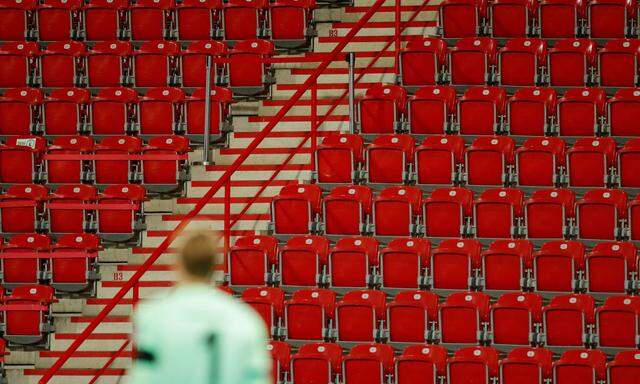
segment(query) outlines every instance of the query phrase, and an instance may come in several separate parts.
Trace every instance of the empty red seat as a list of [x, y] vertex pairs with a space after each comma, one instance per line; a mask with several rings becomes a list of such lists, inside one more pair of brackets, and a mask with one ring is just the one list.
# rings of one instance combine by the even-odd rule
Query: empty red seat
[[551, 379], [552, 361], [553, 353], [547, 349], [541, 348], [522, 347], [512, 349], [507, 356], [500, 361], [500, 379], [502, 384], [537, 384]]
[[640, 187], [640, 178], [637, 171], [639, 165], [637, 160], [640, 160], [640, 139], [631, 139], [626, 141], [624, 145], [617, 153], [617, 160], [619, 180], [618, 181], [619, 185], [624, 188], [636, 188]]
[[291, 346], [285, 342], [272, 340], [267, 344], [267, 349], [271, 355], [272, 365], [271, 373], [272, 375], [273, 384], [277, 384], [282, 382], [289, 376], [291, 352]]
[[254, 39], [258, 38], [262, 36], [267, 5], [263, 0], [233, 0], [223, 4], [223, 36], [224, 40], [231, 41]]
[[423, 200], [423, 221], [425, 228], [425, 235], [429, 237], [444, 238], [457, 238], [467, 234], [467, 227], [472, 217], [473, 197], [473, 191], [461, 188], [441, 188], [433, 191], [429, 197]]
[[44, 0], [37, 9], [37, 20], [38, 40], [43, 41], [65, 41], [79, 37], [79, 30], [82, 16], [81, 14], [82, 0]]
[[43, 98], [41, 90], [33, 88], [17, 88], [7, 90], [0, 98], [0, 135], [15, 135], [26, 136], [36, 132], [41, 116], [41, 103]]
[[499, 240], [493, 242], [488, 249], [482, 252], [482, 265], [484, 285], [484, 291], [520, 291], [522, 287], [526, 286], [525, 281], [525, 271], [531, 269], [532, 263], [533, 246], [528, 240]]
[[332, 189], [329, 195], [324, 198], [323, 203], [324, 231], [326, 235], [356, 235], [368, 233], [367, 223], [368, 224], [372, 208], [372, 192], [367, 186], [355, 185], [341, 186]]
[[227, 256], [227, 265], [229, 276], [228, 280], [231, 286], [249, 286], [264, 285], [272, 281], [272, 275], [278, 262], [277, 245], [277, 240], [271, 237], [265, 236], [255, 235], [249, 236], [239, 237], [236, 241], [234, 246], [229, 249]]
[[452, 290], [468, 290], [473, 289], [476, 285], [476, 270], [479, 270], [481, 266], [481, 256], [482, 246], [477, 240], [471, 239], [450, 239], [442, 242], [432, 253], [430, 266], [431, 270], [431, 288], [435, 290], [441, 290], [445, 292]]
[[627, 196], [625, 192], [621, 190], [605, 190], [589, 190], [585, 194], [576, 204], [577, 230], [577, 235], [579, 239], [588, 240], [614, 240], [618, 238], [622, 235], [622, 226], [619, 221], [626, 219], [627, 215]]
[[275, 53], [274, 45], [270, 41], [264, 40], [243, 40], [237, 42], [229, 53], [228, 76], [228, 84], [234, 94], [245, 96], [254, 96], [268, 92], [270, 84], [274, 81], [270, 74], [271, 65], [265, 60]]
[[167, 87], [161, 88], [152, 88], [148, 90], [144, 97], [140, 99], [138, 104], [139, 112], [140, 135], [171, 135], [182, 131], [182, 125], [184, 112], [183, 105], [185, 98], [184, 92], [180, 88]]
[[276, 46], [283, 48], [301, 48], [306, 46], [310, 43], [310, 39], [314, 37], [315, 33], [313, 29], [313, 11], [316, 7], [316, 0], [278, 0], [268, 5], [269, 16], [270, 37]]
[[50, 309], [50, 305], [57, 301], [54, 296], [54, 291], [52, 287], [41, 285], [27, 285], [22, 287], [18, 287], [8, 296], [4, 297], [4, 303], [1, 307], [4, 328], [3, 337], [11, 344], [22, 346], [37, 346], [48, 348], [49, 344], [48, 337], [55, 329], [53, 323], [53, 317]]
[[[210, 141], [214, 142], [222, 138], [225, 132], [231, 130], [230, 105], [233, 101], [232, 93], [228, 88], [212, 86], [210, 91], [209, 132]], [[205, 113], [205, 94], [204, 89], [198, 89], [185, 101], [186, 125], [186, 136], [193, 142], [204, 142], [205, 121], [204, 117]]]
[[380, 270], [381, 280], [381, 284], [384, 289], [417, 289], [426, 286], [427, 269], [430, 265], [431, 249], [431, 245], [428, 239], [422, 238], [395, 238], [380, 252], [380, 260], [381, 266]]
[[588, 3], [589, 31], [589, 37], [598, 39], [607, 38], [622, 38], [631, 33], [633, 24], [637, 17], [637, 5], [633, 1], [625, 0], [593, 0]]
[[331, 325], [334, 318], [336, 295], [334, 291], [323, 289], [303, 289], [295, 292], [290, 300], [285, 302], [286, 329], [285, 336], [287, 340], [321, 340], [330, 336], [331, 330]]
[[171, 35], [174, 21], [172, 9], [175, 5], [173, 0], [137, 0], [129, 9], [131, 30], [130, 34], [132, 40], [142, 41], [157, 40], [169, 37]]
[[539, 251], [534, 253], [534, 266], [535, 292], [561, 292], [570, 293], [577, 286], [578, 272], [584, 269], [584, 255], [585, 251], [582, 243], [575, 241], [551, 241], [544, 244]]
[[189, 140], [182, 136], [159, 136], [151, 138], [148, 143], [142, 150], [142, 182], [148, 191], [161, 194], [172, 193], [178, 193], [183, 190], [185, 182], [190, 179], [189, 169], [188, 164]]
[[358, 384], [362, 383], [375, 384], [383, 384], [387, 382], [386, 378], [392, 374], [394, 366], [394, 352], [391, 346], [383, 344], [361, 344], [353, 347], [348, 355], [343, 358], [343, 366], [342, 371], [344, 384]]
[[581, 0], [541, 0], [539, 8], [539, 17], [538, 26], [541, 38], [565, 38], [577, 36], [581, 32], [580, 19], [584, 18], [586, 11], [586, 3]]
[[46, 257], [51, 246], [51, 242], [49, 236], [33, 233], [21, 234], [13, 236], [9, 241], [2, 249], [0, 260], [2, 267], [2, 277], [1, 281], [4, 288], [12, 290], [17, 287], [32, 284], [38, 284], [42, 279], [47, 268], [46, 261]]
[[[100, 155], [94, 160], [93, 169], [95, 173], [94, 177], [96, 185], [125, 184], [137, 179], [139, 168], [139, 161], [130, 159], [128, 155], [132, 155], [139, 154], [142, 149], [142, 140], [136, 137], [128, 136], [108, 136], [103, 139], [95, 148], [96, 155]], [[105, 157], [100, 157], [103, 155], [110, 155]]]
[[640, 351], [636, 349], [637, 350], [624, 351], [618, 352], [613, 360], [607, 364], [607, 378], [610, 384], [632, 384], [637, 378], [640, 371]]
[[83, 85], [85, 80], [85, 64], [86, 48], [84, 44], [76, 41], [70, 41], [66, 42], [55, 42], [48, 45], [42, 53], [40, 60], [41, 84], [44, 87], [71, 87]]
[[268, 333], [270, 335], [276, 335], [281, 319], [283, 319], [284, 307], [284, 293], [281, 289], [273, 287], [256, 287], [252, 288], [249, 288], [242, 293], [242, 300], [253, 308], [260, 316], [266, 324]]
[[476, 36], [482, 32], [484, 28], [483, 21], [487, 14], [487, 2], [482, 0], [447, 0], [438, 5], [439, 15], [438, 24], [441, 35], [445, 38], [460, 38]]
[[95, 282], [101, 278], [99, 277], [97, 259], [100, 248], [100, 240], [96, 235], [85, 233], [72, 233], [60, 237], [55, 245], [52, 249], [49, 262], [51, 286], [58, 292], [69, 293], [80, 293], [87, 292], [91, 294], [95, 293]]
[[[211, 59], [211, 76], [210, 80], [212, 84], [220, 82], [220, 79], [223, 74], [224, 64], [215, 61], [227, 56], [228, 51], [227, 46], [222, 41], [208, 40], [197, 41], [188, 45], [186, 49], [181, 52], [181, 66], [182, 86], [187, 87], [204, 87], [206, 82], [206, 65], [207, 59]], [[199, 8], [194, 8], [194, 10], [207, 12], [206, 11]], [[194, 3], [201, 4], [198, 0], [194, 0]], [[207, 0], [209, 4], [213, 0]], [[179, 8], [180, 11], [185, 8]]]
[[534, 293], [519, 293], [514, 292], [501, 295], [496, 303], [491, 306], [492, 340], [493, 344], [512, 346], [518, 345], [527, 346], [533, 341], [532, 335], [536, 334], [536, 324], [540, 323], [542, 318], [542, 298], [538, 295]]
[[610, 176], [610, 168], [615, 167], [616, 159], [616, 144], [613, 138], [606, 137], [599, 138], [586, 138], [578, 139], [574, 144], [567, 152], [568, 183], [569, 187], [604, 187], [609, 184]]
[[[549, 85], [554, 87], [579, 86], [586, 86], [590, 81], [590, 71], [595, 66], [597, 57], [597, 49], [596, 45], [593, 41], [586, 39], [565, 39], [557, 42], [549, 51], [548, 63], [549, 67]], [[545, 2], [543, 1], [541, 6], [544, 14], [544, 10]]]
[[292, 237], [280, 250], [279, 261], [280, 285], [287, 288], [304, 287], [312, 287], [316, 286], [322, 282], [321, 278], [327, 265], [327, 260], [329, 252], [329, 242], [326, 238], [318, 236], [300, 236], [298, 237]]
[[328, 283], [332, 289], [338, 288], [365, 289], [373, 280], [373, 268], [378, 267], [378, 242], [375, 238], [358, 236], [340, 239], [330, 251], [328, 258]]
[[458, 103], [459, 134], [464, 135], [493, 135], [497, 133], [501, 130], [501, 123], [506, 104], [506, 93], [504, 89], [496, 87], [470, 87], [460, 99]]
[[483, 328], [482, 323], [489, 320], [489, 296], [480, 292], [459, 292], [448, 295], [444, 303], [440, 304], [439, 313], [440, 340], [442, 344], [464, 345], [469, 344], [476, 345], [479, 341], [479, 337]]
[[91, 225], [95, 217], [95, 208], [90, 205], [96, 202], [98, 195], [97, 190], [94, 186], [79, 184], [70, 184], [61, 186], [56, 189], [55, 193], [49, 196], [46, 206], [46, 211], [50, 233], [56, 235], [78, 233], [84, 232], [91, 229]]
[[0, 41], [20, 41], [33, 36], [33, 32], [37, 28], [35, 24], [35, 12], [38, 2], [34, 0], [15, 0], [3, 2], [0, 6], [0, 17], [4, 21], [0, 26]]
[[550, 303], [543, 308], [543, 318], [545, 334], [545, 339], [547, 347], [582, 347], [585, 343], [586, 335], [589, 331], [589, 327], [594, 324], [594, 310], [595, 304], [594, 300], [591, 296], [582, 294], [569, 294], [571, 295], [556, 296], [551, 299]]
[[48, 190], [45, 186], [34, 184], [28, 184], [26, 185], [13, 185], [8, 188], [4, 194], [0, 195], [0, 217], [1, 231], [3, 234], [35, 232], [40, 229], [44, 203], [47, 199]]
[[538, 5], [538, 1], [528, 0], [497, 0], [489, 4], [490, 19], [491, 25], [491, 36], [499, 38], [503, 38], [526, 37], [534, 28], [534, 21], [537, 17]]
[[376, 84], [367, 90], [364, 97], [358, 101], [359, 119], [359, 129], [361, 134], [392, 134], [401, 129], [401, 120], [405, 111], [407, 94], [404, 88], [396, 85], [384, 84]]
[[513, 238], [519, 231], [519, 220], [523, 215], [523, 209], [524, 195], [521, 190], [509, 188], [500, 188], [496, 189], [488, 189], [481, 193], [474, 203], [475, 235], [480, 238]]
[[87, 58], [87, 73], [88, 85], [91, 87], [116, 87], [130, 84], [133, 73], [133, 64], [131, 60], [132, 49], [130, 43], [121, 41], [104, 42], [97, 43], [89, 50]]
[[500, 136], [495, 136], [491, 137], [479, 137], [473, 140], [471, 146], [467, 147], [465, 151], [465, 161], [466, 181], [468, 185], [481, 186], [502, 186], [509, 178], [509, 166], [514, 165], [514, 155], [515, 145], [512, 138]]
[[[500, 85], [505, 86], [533, 86], [542, 82], [542, 70], [546, 66], [547, 46], [544, 40], [525, 38], [515, 38], [507, 41], [504, 47], [499, 50], [500, 81]], [[493, 4], [492, 9], [498, 8], [502, 10], [526, 10], [536, 2], [528, 0], [502, 0]], [[513, 14], [508, 17], [513, 19]]]
[[528, 187], [537, 186], [552, 187], [559, 183], [561, 179], [561, 169], [565, 164], [565, 142], [561, 139], [553, 137], [546, 137], [542, 138], [532, 138], [525, 141], [516, 151], [517, 185]]
[[551, 123], [551, 119], [556, 117], [556, 91], [550, 88], [531, 87], [533, 88], [521, 88], [516, 91], [513, 96], [509, 98], [507, 108], [508, 125], [507, 129], [510, 135], [515, 136], [542, 136], [550, 132]]
[[297, 384], [333, 382], [341, 372], [342, 354], [342, 349], [339, 345], [331, 343], [311, 343], [302, 345], [296, 354], [291, 357], [292, 383]]
[[4, 145], [0, 145], [0, 183], [5, 184], [29, 184], [39, 179], [39, 174], [41, 170], [41, 157], [46, 148], [46, 141], [44, 138], [35, 136], [12, 136], [7, 138]]
[[593, 136], [602, 130], [604, 124], [604, 120], [606, 97], [604, 90], [597, 88], [580, 88], [568, 90], [558, 101], [557, 107], [558, 111], [558, 132], [560, 136]]
[[437, 84], [443, 77], [446, 64], [446, 43], [442, 40], [437, 38], [421, 37], [412, 39], [407, 43], [406, 47], [399, 52], [401, 84], [405, 87], [418, 87]]
[[365, 290], [347, 292], [344, 296], [342, 300], [337, 303], [336, 308], [336, 320], [337, 340], [340, 342], [365, 342], [378, 340], [381, 336], [383, 323], [386, 319], [386, 295], [383, 291]]
[[396, 383], [401, 384], [412, 384], [420, 381], [429, 384], [436, 384], [439, 377], [444, 376], [446, 372], [446, 364], [447, 352], [445, 348], [439, 345], [413, 345], [406, 348], [401, 355], [396, 357], [395, 362], [395, 375]]
[[134, 53], [134, 66], [135, 70], [134, 77], [135, 79], [134, 84], [138, 87], [165, 87], [176, 83], [176, 78], [178, 75], [178, 64], [180, 48], [178, 44], [171, 41], [157, 40], [142, 44]]
[[[38, 58], [40, 51], [38, 44], [34, 42], [8, 42], [0, 45], [0, 87], [24, 87], [34, 85], [36, 79], [38, 67]], [[7, 10], [0, 7], [0, 16]]]
[[553, 370], [554, 382], [558, 384], [581, 383], [595, 383], [606, 380], [606, 356], [601, 350], [574, 349], [564, 352], [561, 356], [559, 360], [555, 361], [553, 365]]
[[[625, 39], [608, 41], [603, 48], [599, 50], [599, 75], [600, 85], [604, 87], [634, 87], [638, 76], [638, 67], [637, 63], [640, 56], [640, 44], [637, 40]], [[615, 0], [604, 1], [597, 0], [590, 2], [591, 6], [598, 4], [605, 6], [607, 2], [615, 3], [621, 3], [621, 1]]]
[[482, 346], [478, 347], [469, 347], [461, 349], [455, 352], [453, 356], [447, 360], [448, 384], [488, 384], [494, 382], [494, 378], [498, 377], [498, 371], [499, 355], [497, 350], [491, 347]]
[[178, 39], [182, 41], [187, 41], [208, 40], [218, 36], [219, 30], [220, 14], [223, 6], [220, 0], [187, 0], [179, 3], [176, 8], [176, 18]]
[[386, 188], [375, 198], [373, 203], [374, 227], [373, 231], [375, 236], [409, 236], [417, 231], [416, 218], [421, 215], [422, 193], [417, 187], [409, 186], [391, 187]]
[[637, 125], [636, 118], [637, 114], [640, 113], [640, 89], [619, 89], [612, 98], [609, 99], [607, 105], [608, 123], [611, 136], [636, 137], [640, 136], [640, 130]]
[[367, 183], [388, 184], [401, 184], [410, 181], [411, 170], [414, 162], [414, 156], [415, 142], [412, 136], [408, 135], [387, 135], [383, 136], [378, 136], [366, 149], [366, 176]]
[[139, 185], [128, 184], [120, 185], [117, 184], [106, 187], [98, 200], [97, 217], [97, 233], [103, 241], [119, 243], [124, 243], [136, 241], [139, 237], [140, 233], [145, 229], [143, 208], [142, 205], [146, 197], [145, 189]]
[[491, 81], [493, 76], [493, 71], [492, 66], [496, 65], [497, 44], [493, 39], [485, 37], [470, 37], [459, 40], [450, 51], [449, 55], [451, 83], [455, 85], [482, 85]]
[[[81, 183], [90, 179], [91, 169], [91, 162], [80, 158], [84, 154], [88, 154], [92, 152], [94, 148], [93, 140], [87, 136], [62, 136], [54, 139], [52, 145], [47, 148], [47, 153], [43, 158], [45, 161], [45, 178], [48, 183], [56, 184], [67, 183]], [[77, 159], [68, 158], [64, 158], [67, 156], [77, 156]]]
[[321, 210], [321, 191], [319, 187], [315, 185], [299, 185], [288, 185], [282, 188], [279, 194], [273, 198], [271, 205], [271, 221], [273, 224], [273, 232], [277, 235], [291, 235], [312, 233]]
[[427, 86], [419, 89], [407, 101], [408, 106], [407, 111], [410, 132], [415, 135], [433, 134], [435, 135], [446, 134], [453, 130], [453, 123], [457, 114], [457, 104], [456, 93], [453, 88], [446, 86]]
[[640, 239], [640, 209], [640, 197], [636, 195], [636, 198], [629, 203], [628, 220], [628, 235], [631, 241], [635, 241]]
[[416, 171], [416, 181], [418, 185], [453, 185], [458, 182], [460, 170], [463, 164], [465, 144], [464, 139], [458, 136], [431, 136], [424, 139], [421, 145], [415, 149]]
[[535, 191], [525, 203], [526, 233], [527, 238], [532, 239], [551, 239], [555, 238], [560, 239], [569, 233], [569, 220], [575, 217], [574, 211], [575, 195], [573, 191], [566, 189], [547, 189]]
[[319, 183], [345, 183], [349, 184], [357, 181], [360, 167], [363, 166], [364, 155], [363, 150], [364, 144], [362, 139], [359, 135], [349, 134], [336, 134], [326, 136], [316, 150], [315, 154], [316, 174], [316, 178]]
[[97, 96], [93, 97], [91, 101], [91, 131], [93, 135], [101, 136], [104, 135], [123, 135], [131, 133], [137, 129], [136, 125], [137, 121], [137, 107], [138, 95], [133, 89], [127, 88], [104, 88], [98, 92]]
[[45, 99], [43, 104], [44, 120], [44, 124], [43, 128], [45, 136], [76, 135], [86, 132], [86, 125], [88, 122], [88, 105], [90, 98], [89, 90], [77, 88], [65, 88], [52, 91]]
[[393, 343], [422, 343], [430, 339], [430, 323], [437, 321], [438, 298], [436, 294], [431, 292], [417, 291], [404, 291], [397, 294], [392, 302], [387, 305], [388, 337], [388, 342]]
[[85, 38], [89, 41], [110, 41], [123, 38], [125, 34], [125, 28], [127, 24], [129, 3], [129, 0], [90, 0], [84, 7], [84, 18]]
[[636, 296], [612, 296], [605, 301], [604, 305], [596, 309], [596, 319], [598, 338], [598, 347], [603, 348], [637, 348], [640, 335], [640, 299]]
[[627, 242], [608, 242], [597, 244], [587, 256], [585, 261], [586, 273], [587, 289], [589, 293], [598, 294], [624, 294], [631, 286], [631, 277], [637, 270], [637, 250], [633, 243]]

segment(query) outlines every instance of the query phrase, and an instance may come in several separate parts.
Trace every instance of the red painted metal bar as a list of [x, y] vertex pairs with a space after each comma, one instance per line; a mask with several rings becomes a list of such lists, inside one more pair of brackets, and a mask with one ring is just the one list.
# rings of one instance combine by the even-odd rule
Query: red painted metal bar
[[331, 63], [377, 11], [382, 5], [385, 0], [378, 0], [374, 3], [340, 42], [334, 48], [328, 56], [316, 69], [313, 73], [294, 94], [260, 133], [234, 162], [199, 201], [194, 208], [180, 221], [176, 227], [153, 252], [121, 289], [117, 292], [113, 298], [87, 326], [60, 357], [47, 371], [40, 380], [40, 384], [47, 384], [55, 374], [106, 317], [112, 311], [144, 274], [166, 250], [177, 236], [184, 230], [189, 223], [202, 209], [224, 184], [230, 180], [231, 176], [274, 128]]
[[88, 383], [88, 384], [92, 384], [96, 383], [98, 379], [102, 376], [118, 357], [120, 357], [132, 340], [127, 339], [121, 346], [118, 350], [114, 352], [105, 364], [96, 373]]
[[395, 55], [394, 66], [396, 73], [399, 73], [399, 54], [401, 46], [401, 32], [402, 34], [401, 27], [401, 0], [395, 0], [395, 16], [394, 35], [395, 39], [394, 46]]

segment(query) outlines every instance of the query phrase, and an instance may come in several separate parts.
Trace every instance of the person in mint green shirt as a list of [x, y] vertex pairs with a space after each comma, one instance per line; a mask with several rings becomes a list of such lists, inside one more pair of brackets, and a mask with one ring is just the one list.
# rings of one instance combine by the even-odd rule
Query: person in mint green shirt
[[266, 329], [260, 317], [248, 306], [212, 286], [211, 275], [216, 263], [215, 249], [218, 245], [218, 238], [206, 233], [198, 233], [185, 242], [176, 264], [179, 280], [177, 284], [165, 298], [146, 301], [137, 306], [134, 317], [134, 340], [136, 353], [134, 365], [129, 373], [128, 384], [271, 384], [271, 359], [267, 350], [267, 340]]

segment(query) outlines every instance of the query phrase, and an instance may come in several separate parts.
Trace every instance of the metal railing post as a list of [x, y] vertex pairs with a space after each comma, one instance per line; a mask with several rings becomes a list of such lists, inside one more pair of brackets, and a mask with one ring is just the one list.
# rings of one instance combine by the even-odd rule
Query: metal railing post
[[395, 56], [394, 65], [395, 73], [399, 73], [399, 52], [401, 48], [401, 33], [402, 35], [401, 26], [401, 0], [395, 0], [395, 24], [394, 28], [395, 42], [394, 41]]
[[349, 97], [348, 101], [349, 105], [349, 133], [355, 133], [355, 91], [354, 87], [355, 79], [355, 53], [351, 52], [347, 54], [347, 59], [349, 72], [348, 77], [348, 85]]
[[203, 156], [202, 165], [211, 165], [210, 152], [210, 104], [211, 80], [212, 58], [211, 56], [207, 56], [205, 70], [206, 70], [205, 77], [205, 97], [204, 126], [203, 149]]

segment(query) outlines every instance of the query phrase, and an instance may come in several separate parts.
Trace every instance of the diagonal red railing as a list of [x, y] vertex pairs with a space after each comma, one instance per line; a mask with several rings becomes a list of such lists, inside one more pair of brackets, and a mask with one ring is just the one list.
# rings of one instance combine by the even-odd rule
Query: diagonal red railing
[[46, 384], [78, 349], [105, 318], [118, 304], [162, 254], [166, 251], [173, 241], [210, 200], [229, 180], [247, 158], [260, 144], [302, 96], [314, 85], [318, 78], [324, 71], [338, 56], [347, 45], [378, 10], [386, 0], [376, 0], [374, 3], [314, 71], [263, 129], [225, 172], [200, 199], [192, 210], [186, 214], [176, 227], [151, 254], [93, 320], [87, 326], [83, 331], [71, 344], [68, 348], [45, 373], [40, 380], [39, 384]]

